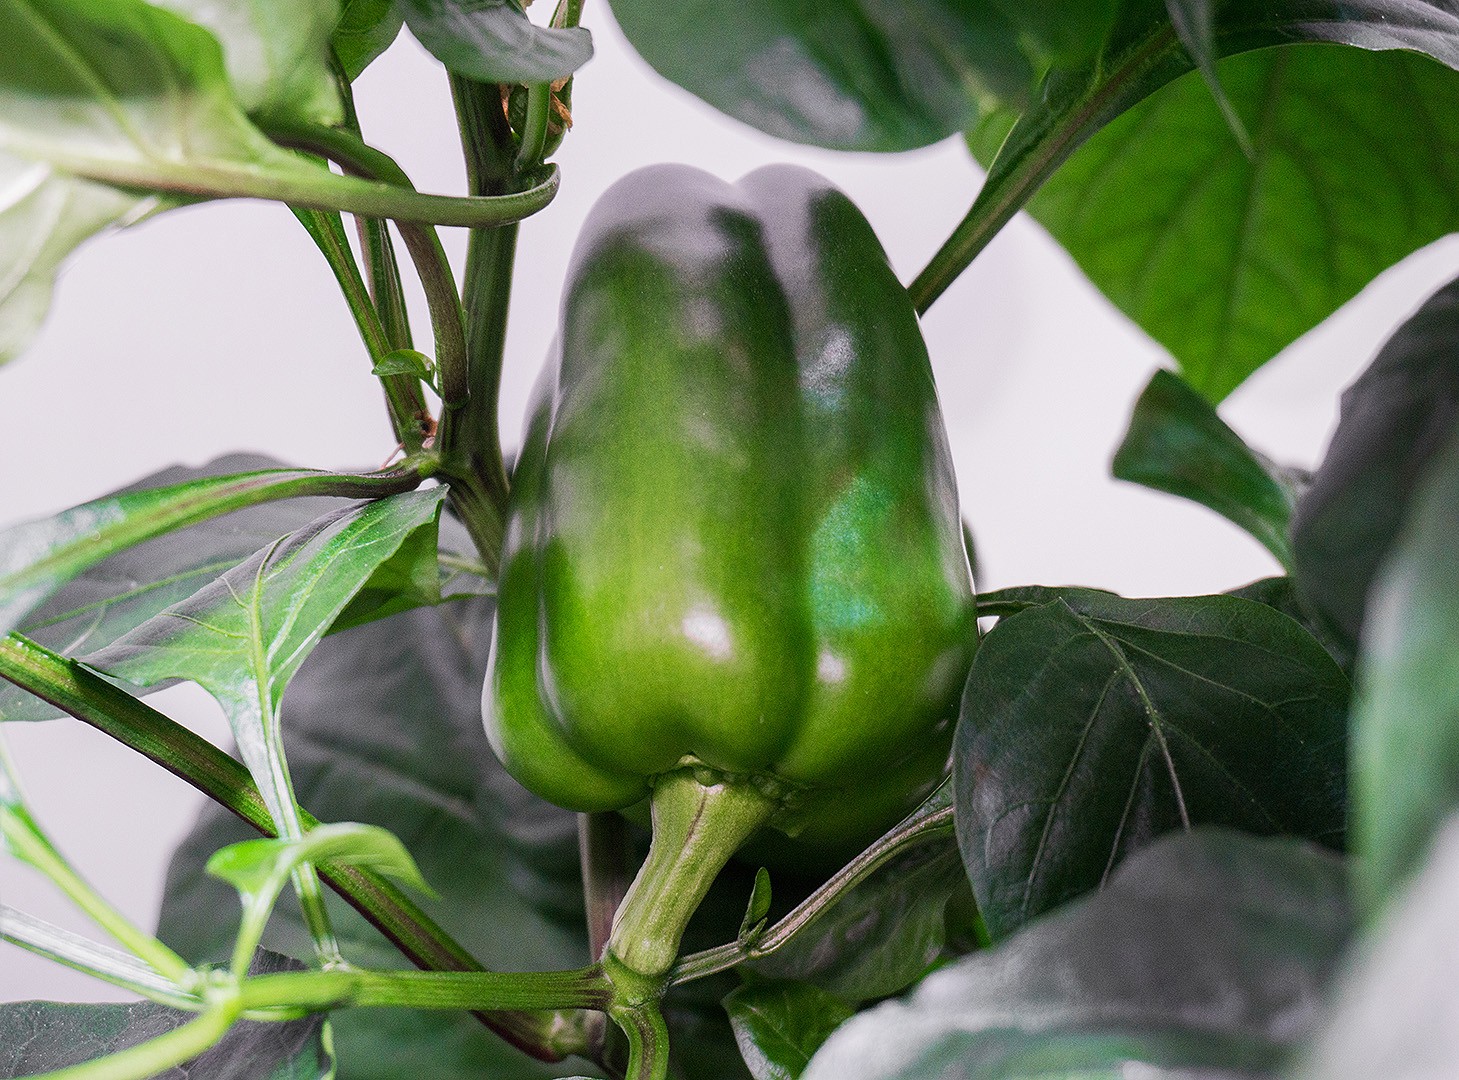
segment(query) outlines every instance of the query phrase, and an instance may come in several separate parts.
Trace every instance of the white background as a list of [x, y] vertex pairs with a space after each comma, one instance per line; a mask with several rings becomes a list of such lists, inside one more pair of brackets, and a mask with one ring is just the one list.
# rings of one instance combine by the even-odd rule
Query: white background
[[[48, 326], [32, 349], [0, 374], [0, 460], [5, 464], [0, 524], [57, 511], [179, 461], [197, 463], [231, 450], [256, 449], [304, 466], [357, 467], [381, 464], [393, 449], [374, 379], [329, 271], [291, 215], [278, 206], [234, 202], [189, 208], [86, 245], [64, 273]], [[1199, 507], [1111, 481], [1107, 469], [1138, 391], [1167, 356], [1086, 283], [1067, 257], [1031, 222], [1020, 217], [935, 305], [925, 322], [967, 516], [974, 527], [983, 569], [979, 586], [1081, 583], [1142, 596], [1220, 591], [1275, 572], [1275, 563], [1253, 540]], [[575, 127], [557, 156], [565, 179], [556, 203], [522, 228], [502, 400], [504, 439], [517, 441], [524, 402], [552, 334], [561, 283], [576, 230], [599, 192], [630, 169], [661, 161], [685, 161], [731, 180], [767, 162], [798, 161], [834, 178], [866, 211], [904, 280], [912, 278], [966, 210], [982, 178], [958, 141], [894, 157], [834, 154], [772, 140], [716, 113], [655, 75], [629, 52], [601, 3], [588, 7], [598, 54], [575, 83]], [[78, 723], [58, 722], [8, 728], [8, 737], [40, 820], [75, 863], [123, 910], [150, 926], [168, 853], [202, 800], [185, 785]], [[1451, 237], [1382, 277], [1357, 300], [1237, 390], [1221, 413], [1246, 439], [1278, 460], [1309, 467], [1318, 461], [1336, 417], [1336, 398], [1394, 326], [1433, 289], [1459, 272], [1459, 244]], [[367, 137], [397, 157], [424, 191], [460, 192], [463, 182], [445, 77], [407, 36], [359, 81], [358, 102]], [[0, 998], [112, 999], [111, 989], [0, 944]], [[44, 882], [0, 855], [0, 899], [83, 930]], [[226, 741], [226, 724], [202, 692], [181, 686], [151, 700], [211, 739]], [[445, 240], [459, 271], [465, 236], [449, 230]]]

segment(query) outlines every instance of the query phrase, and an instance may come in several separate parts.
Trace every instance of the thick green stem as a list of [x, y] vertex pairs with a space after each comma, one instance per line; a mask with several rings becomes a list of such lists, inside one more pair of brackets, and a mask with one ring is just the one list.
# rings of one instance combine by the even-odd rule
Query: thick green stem
[[617, 1008], [610, 1014], [628, 1038], [629, 1058], [624, 1080], [667, 1080], [669, 1060], [669, 1038], [666, 1024], [657, 1003], [651, 1001], [629, 1008]]
[[[213, 745], [85, 668], [17, 634], [0, 637], [0, 676], [150, 758], [204, 793], [265, 835], [277, 835], [261, 795], [245, 767]], [[321, 870], [326, 881], [419, 967], [445, 971], [481, 971], [483, 966], [395, 886], [379, 876], [360, 868], [327, 864]], [[476, 1013], [484, 1024], [526, 1053], [544, 1060], [557, 1060], [587, 1048], [585, 1021], [575, 1014], [520, 1012]], [[318, 821], [306, 813], [300, 816], [307, 829]]]
[[950, 836], [954, 828], [951, 781], [946, 781], [920, 807], [849, 862], [786, 916], [760, 935], [688, 956], [674, 966], [669, 977], [670, 984], [686, 982], [732, 968], [745, 961], [768, 956], [786, 944], [801, 930], [834, 906], [840, 899], [893, 858], [913, 846], [935, 838]]
[[250, 1011], [281, 1008], [319, 1011], [343, 1007], [397, 1007], [481, 1011], [573, 1009], [607, 1010], [612, 998], [612, 985], [596, 966], [573, 971], [536, 973], [377, 971], [350, 970], [275, 974], [246, 979], [240, 988], [243, 1005]]
[[653, 834], [649, 853], [620, 907], [606, 951], [625, 967], [644, 976], [657, 977], [668, 973], [677, 958], [683, 931], [726, 862], [779, 808], [781, 802], [745, 779], [699, 776], [708, 770], [681, 768], [657, 778], [651, 799]]
[[[467, 331], [467, 398], [460, 408], [444, 411], [437, 441], [445, 475], [452, 479], [452, 503], [471, 533], [486, 564], [495, 571], [500, 548], [500, 531], [508, 486], [500, 444], [498, 402], [518, 229], [514, 223], [495, 228], [472, 230], [468, 245], [463, 297]], [[515, 182], [513, 137], [501, 108], [501, 87], [452, 76], [451, 85], [457, 111], [470, 193], [495, 194], [509, 191]]]

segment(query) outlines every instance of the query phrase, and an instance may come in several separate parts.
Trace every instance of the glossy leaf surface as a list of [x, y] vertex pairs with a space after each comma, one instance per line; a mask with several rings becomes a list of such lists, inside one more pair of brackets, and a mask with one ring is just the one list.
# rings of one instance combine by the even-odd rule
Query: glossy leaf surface
[[[1459, 67], [1459, 12], [1440, 0], [1287, 0], [1282, 4], [1237, 0], [1215, 9], [1211, 42], [1219, 63], [1220, 84], [1251, 137], [1248, 155], [1207, 87], [1190, 78], [1145, 101], [1194, 65], [1160, 4], [1131, 4], [1098, 59], [1050, 78], [1034, 109], [1006, 108], [974, 129], [969, 141], [990, 174], [957, 235], [910, 288], [921, 309], [1043, 185], [1030, 208], [1114, 302], [1173, 353], [1187, 378], [1208, 399], [1217, 400], [1394, 261], [1455, 227], [1459, 214], [1453, 177], [1459, 113], [1441, 103], [1459, 100], [1459, 76], [1398, 49], [1425, 53], [1449, 68]], [[1358, 49], [1268, 48], [1300, 42], [1344, 44]]]
[[755, 974], [773, 979], [805, 980], [848, 1001], [857, 1002], [899, 993], [924, 974], [965, 930], [970, 899], [966, 876], [954, 841], [950, 838], [927, 840], [897, 855], [773, 953], [748, 965]]
[[1362, 635], [1367, 599], [1380, 565], [1389, 554], [1428, 465], [1459, 424], [1459, 281], [1436, 292], [1386, 343], [1372, 363], [1343, 394], [1340, 421], [1311, 486], [1299, 502], [1293, 523], [1296, 581], [1303, 598], [1355, 645]]
[[[613, 0], [613, 12], [633, 46], [661, 74], [726, 113], [773, 136], [836, 149], [894, 151], [928, 145], [963, 129], [996, 100], [1019, 100], [1034, 84], [1034, 67], [1018, 45], [1018, 29], [1000, 8], [1020, 9], [1026, 5], [967, 4], [951, 0], [918, 0], [911, 4], [838, 0], [807, 7], [764, 0], [727, 4], [666, 6], [653, 0]], [[1065, 4], [1040, 22], [1053, 28]]]
[[1346, 813], [1344, 790], [1347, 679], [1324, 649], [1296, 622], [1263, 604], [1228, 596], [1129, 600], [1093, 590], [1046, 590], [1050, 601], [1002, 619], [983, 640], [969, 677], [954, 750], [958, 838], [980, 910], [994, 942], [1007, 937], [1031, 918], [1105, 882], [1118, 863], [1162, 833], [1209, 823], [1259, 833], [1293, 834], [1340, 846]]
[[451, 71], [484, 82], [510, 84], [551, 82], [568, 77], [593, 56], [590, 32], [582, 28], [559, 29], [535, 25], [515, 0], [399, 0], [398, 5], [413, 35]]
[[207, 690], [227, 712], [243, 760], [254, 776], [276, 821], [286, 819], [286, 797], [276, 754], [279, 703], [291, 678], [316, 644], [373, 576], [397, 557], [413, 568], [409, 576], [435, 582], [435, 523], [445, 491], [437, 488], [343, 508], [324, 516], [267, 548], [89, 658], [92, 667], [143, 686], [171, 679], [192, 680]]
[[1459, 808], [1459, 547], [1455, 543], [1455, 522], [1459, 520], [1459, 441], [1452, 436], [1448, 447], [1435, 457], [1416, 494], [1409, 518], [1375, 584], [1360, 660], [1361, 680], [1353, 718], [1354, 846], [1362, 857], [1356, 876], [1360, 899], [1372, 910], [1382, 906], [1418, 868], [1441, 823]]
[[1172, 372], [1158, 370], [1137, 401], [1129, 428], [1112, 464], [1113, 476], [1203, 504], [1248, 532], [1273, 554], [1284, 567], [1291, 568], [1290, 521], [1298, 490], [1294, 478], [1252, 450], [1216, 413], [1209, 403]]
[[837, 997], [806, 983], [781, 982], [746, 985], [730, 993], [723, 1001], [740, 1050], [755, 1080], [797, 1080], [815, 1052], [835, 1028], [852, 1015], [852, 1008]]
[[[499, 768], [482, 731], [478, 707], [491, 626], [490, 601], [470, 599], [445, 607], [417, 610], [325, 638], [293, 681], [285, 699], [285, 741], [299, 801], [324, 820], [355, 820], [384, 826], [399, 836], [440, 898], [421, 898], [421, 905], [478, 958], [499, 970], [564, 970], [588, 962], [574, 816], [529, 796]], [[437, 1080], [529, 1080], [591, 1071], [580, 1061], [547, 1067], [508, 1047], [468, 1016], [450, 1013], [370, 1009], [336, 1013], [333, 1022], [342, 1074], [362, 1080], [395, 1080], [408, 1068]], [[204, 865], [215, 849], [255, 835], [228, 813], [209, 807], [173, 859], [159, 935], [191, 959], [226, 959], [232, 946], [238, 906], [229, 886], [204, 874]], [[401, 966], [400, 953], [350, 909], [330, 898], [331, 913], [346, 956], [355, 963], [384, 968]], [[301, 956], [312, 955], [312, 943], [295, 904], [277, 907], [266, 940], [274, 949]]]
[[804, 1075], [806, 1080], [995, 1080], [1123, 1080], [1136, 1075], [1160, 1080], [1272, 1076], [1321, 1017], [1323, 991], [1351, 931], [1344, 870], [1337, 857], [1296, 841], [1255, 838], [1218, 829], [1166, 837], [1125, 862], [1102, 891], [1035, 922], [992, 951], [976, 954], [928, 977], [908, 999], [883, 1004], [849, 1021], [829, 1039]]
[[[319, 511], [324, 501], [301, 500], [284, 509], [262, 510], [262, 505], [300, 496], [336, 494], [343, 498], [403, 490], [414, 483], [409, 477], [385, 478], [282, 468], [257, 468], [269, 459], [242, 455], [219, 460], [201, 469], [176, 468], [158, 473], [137, 485], [51, 516], [0, 530], [0, 632], [69, 620], [81, 634], [67, 643], [73, 651], [87, 639], [97, 648], [97, 624], [105, 619], [108, 599], [131, 609], [157, 603], [161, 596], [180, 596], [252, 552], [309, 519], [300, 512]], [[240, 510], [250, 510], [250, 516], [175, 537], [175, 530], [209, 521]], [[44, 602], [88, 571], [93, 575], [39, 612]], [[255, 469], [234, 473], [229, 466], [255, 465]], [[115, 592], [98, 591], [101, 581], [109, 581]], [[79, 600], [88, 607], [83, 613], [70, 607]], [[253, 547], [239, 551], [239, 538]], [[290, 522], [276, 533], [268, 527]], [[143, 602], [139, 589], [151, 594]], [[255, 544], [255, 528], [263, 532]]]

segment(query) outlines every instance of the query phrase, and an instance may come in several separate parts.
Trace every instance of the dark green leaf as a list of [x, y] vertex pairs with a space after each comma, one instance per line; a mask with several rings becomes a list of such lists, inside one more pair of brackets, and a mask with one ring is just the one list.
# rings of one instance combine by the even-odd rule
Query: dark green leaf
[[1367, 599], [1377, 570], [1389, 553], [1427, 464], [1459, 424], [1459, 284], [1457, 280], [1439, 291], [1389, 339], [1370, 366], [1343, 395], [1340, 423], [1309, 489], [1299, 501], [1293, 523], [1296, 582], [1304, 601], [1327, 618], [1355, 645], [1361, 636]]
[[1103, 883], [1119, 861], [1163, 832], [1207, 823], [1341, 844], [1345, 820], [1344, 773], [1348, 680], [1319, 643], [1292, 619], [1257, 602], [1226, 596], [1138, 600], [1072, 589], [1062, 598], [1002, 619], [985, 638], [970, 673], [954, 748], [958, 839], [983, 919], [996, 942], [1031, 918]]
[[[490, 601], [474, 598], [445, 607], [416, 610], [324, 639], [295, 678], [285, 698], [285, 743], [300, 802], [324, 820], [356, 820], [388, 827], [402, 839], [441, 898], [420, 903], [479, 959], [501, 970], [563, 970], [588, 963], [574, 815], [543, 803], [522, 790], [499, 766], [480, 726], [479, 701], [490, 638]], [[370, 1009], [336, 1013], [334, 1023], [341, 1075], [358, 1080], [416, 1075], [438, 1080], [525, 1080], [593, 1071], [580, 1062], [545, 1066], [508, 1047], [470, 1017], [449, 1013]], [[232, 947], [238, 907], [229, 887], [203, 873], [204, 863], [218, 847], [255, 835], [224, 811], [210, 807], [173, 859], [159, 935], [192, 959], [225, 960]], [[348, 959], [368, 966], [395, 967], [403, 963], [397, 951], [355, 913], [331, 898], [331, 913]], [[310, 957], [314, 948], [296, 905], [282, 904], [275, 911], [267, 940], [280, 951]]]
[[1247, 531], [1268, 549], [1284, 567], [1291, 569], [1289, 526], [1298, 490], [1294, 478], [1249, 448], [1234, 431], [1221, 420], [1209, 403], [1173, 373], [1163, 370], [1156, 373], [1137, 401], [1128, 431], [1114, 459], [1113, 476], [1203, 504]]
[[339, 19], [334, 31], [333, 45], [347, 78], [353, 81], [380, 55], [394, 42], [404, 21], [403, 13], [393, 0], [342, 0]]
[[1383, 905], [1418, 867], [1440, 824], [1459, 807], [1459, 548], [1455, 542], [1455, 524], [1459, 519], [1459, 441], [1451, 436], [1449, 447], [1436, 455], [1416, 492], [1409, 518], [1375, 584], [1360, 662], [1361, 678], [1353, 715], [1354, 848], [1361, 855], [1357, 877], [1360, 897], [1370, 909]]
[[322, 517], [269, 547], [87, 659], [89, 664], [108, 674], [144, 686], [175, 678], [196, 682], [211, 694], [227, 713], [242, 759], [252, 773], [276, 821], [288, 819], [281, 768], [277, 758], [278, 705], [289, 682], [311, 650], [377, 572], [399, 556], [414, 564], [426, 559], [426, 571], [389, 572], [392, 579], [435, 574], [435, 527], [445, 490], [437, 488], [346, 507]]
[[969, 886], [953, 837], [922, 842], [897, 855], [773, 953], [749, 965], [756, 974], [768, 978], [806, 980], [851, 1002], [865, 1001], [901, 992], [948, 952], [950, 921], [955, 930]]
[[792, 982], [767, 982], [743, 986], [730, 993], [723, 1002], [742, 1055], [755, 1080], [797, 1080], [816, 1051], [831, 1033], [854, 1013], [846, 1002], [812, 985]]
[[157, 6], [171, 10], [183, 18], [210, 31], [219, 41], [231, 86], [240, 104], [249, 114], [309, 123], [334, 124], [344, 121], [343, 105], [330, 68], [330, 36], [340, 15], [340, 0], [236, 0], [221, 4], [214, 0], [156, 0]]
[[1051, 179], [1029, 207], [1109, 297], [1174, 355], [1187, 379], [1207, 398], [1217, 401], [1278, 352], [1347, 301], [1384, 268], [1459, 226], [1459, 75], [1420, 56], [1309, 46], [1257, 52], [1222, 62], [1221, 81], [1252, 133], [1254, 155], [1243, 155], [1204, 86], [1186, 78], [1112, 123]]
[[[1459, 74], [1400, 50], [1424, 52], [1451, 68], [1459, 67], [1459, 13], [1438, 0], [1233, 0], [1216, 8], [1213, 41], [1221, 84], [1251, 134], [1251, 154], [1243, 152], [1213, 98], [1197, 79], [1186, 79], [1145, 103], [1144, 99], [1191, 69], [1193, 63], [1159, 3], [1131, 4], [1105, 52], [1082, 71], [1056, 73], [1027, 114], [1007, 108], [972, 131], [969, 142], [990, 173], [967, 220], [910, 289], [923, 309], [1042, 185], [1029, 207], [1115, 303], [1172, 352], [1190, 383], [1211, 400], [1218, 400], [1286, 345], [1326, 317], [1383, 269], [1459, 224]], [[1339, 43], [1360, 49], [1267, 48], [1296, 42]]]
[[992, 0], [992, 5], [1017, 28], [1021, 41], [1031, 43], [1043, 63], [1058, 67], [1067, 66], [1090, 59], [1101, 51], [1112, 28], [1120, 0]]
[[[263, 504], [304, 495], [336, 494], [343, 497], [390, 493], [410, 486], [411, 482], [295, 469], [257, 469], [239, 473], [222, 471], [232, 464], [270, 461], [265, 458], [238, 456], [219, 459], [198, 470], [175, 468], [159, 473], [138, 484], [44, 519], [23, 523], [0, 532], [0, 632], [72, 619], [75, 629], [101, 621], [108, 613], [96, 607], [82, 613], [56, 603], [79, 592], [92, 596], [98, 580], [121, 584], [112, 574], [121, 568], [149, 567], [142, 581], [132, 579], [120, 588], [130, 596], [107, 595], [131, 611], [139, 609], [138, 589], [144, 581], [161, 588], [164, 595], [177, 595], [179, 573], [196, 585], [199, 572], [212, 577], [221, 570], [212, 550], [221, 537], [234, 537], [239, 519], [187, 533], [183, 542], [167, 539], [179, 529], [247, 509], [246, 522], [285, 520], [303, 523], [297, 512], [258, 509]], [[64, 592], [41, 611], [35, 609], [78, 576], [91, 572], [77, 587]], [[139, 607], [158, 603], [161, 594], [151, 590]], [[84, 635], [96, 642], [96, 628], [93, 624]], [[155, 561], [159, 557], [169, 565], [159, 573]], [[302, 505], [318, 509], [319, 503], [301, 499]], [[276, 539], [284, 530], [263, 537], [263, 541]], [[149, 561], [137, 564], [138, 550]], [[203, 551], [192, 550], [201, 539]], [[236, 543], [225, 545], [231, 555]]]
[[[266, 546], [340, 504], [335, 498], [299, 497], [256, 504], [121, 548], [70, 579], [50, 599], [30, 613], [18, 628], [27, 636], [56, 651], [75, 656], [92, 654], [192, 593]], [[0, 533], [0, 566], [29, 544], [46, 545], [48, 531], [61, 541], [83, 523], [84, 512], [119, 505], [139, 510], [165, 508], [156, 498], [161, 489], [173, 488], [185, 495], [211, 490], [195, 480], [276, 469], [275, 478], [326, 476], [282, 469], [280, 462], [260, 455], [236, 454], [218, 458], [199, 468], [174, 466], [75, 510]], [[45, 720], [60, 715], [52, 706], [0, 681], [0, 719], [15, 721]], [[76, 541], [76, 554], [87, 560], [104, 553], [84, 531]], [[274, 491], [287, 495], [287, 484]]]
[[1229, 590], [1229, 595], [1256, 601], [1276, 609], [1302, 625], [1328, 652], [1351, 680], [1355, 658], [1353, 646], [1331, 628], [1326, 619], [1312, 611], [1303, 601], [1291, 577], [1282, 576], [1260, 579], [1240, 588]]
[[792, 5], [773, 0], [744, 0], [736, 3], [667, 5], [654, 0], [613, 0], [614, 15], [635, 49], [660, 73], [722, 111], [776, 137], [838, 149], [893, 151], [928, 145], [963, 129], [996, 100], [1022, 100], [1034, 81], [1033, 68], [1018, 47], [1018, 29], [990, 4], [948, 0], [917, 0], [913, 4], [832, 0], [814, 5]]
[[1292, 840], [1260, 839], [1219, 830], [1200, 830], [1160, 840], [1119, 867], [1105, 889], [1033, 924], [999, 947], [932, 974], [904, 1001], [884, 1004], [845, 1023], [814, 1058], [804, 1080], [1064, 1080], [1122, 1080], [1137, 1075], [1173, 1079], [1270, 1076], [1320, 1018], [1325, 985], [1352, 930], [1342, 863], [1330, 854]]
[[1455, 979], [1455, 959], [1459, 954], [1459, 924], [1454, 899], [1459, 893], [1459, 818], [1451, 817], [1439, 832], [1420, 875], [1397, 899], [1360, 947], [1339, 987], [1331, 1017], [1300, 1068], [1293, 1073], [1293, 1080], [1424, 1080], [1446, 1076], [1459, 1058], [1459, 985]]
[[[193, 1015], [148, 1002], [125, 1004], [62, 1004], [47, 1002], [20, 1002], [0, 1005], [0, 1077], [21, 1077], [79, 1064], [165, 1034], [192, 1019]], [[324, 1016], [315, 1015], [284, 1022], [239, 1022], [208, 1052], [188, 1063], [158, 1075], [158, 1080], [325, 1080], [332, 1075], [334, 1061], [326, 1048]], [[283, 958], [261, 953], [251, 972], [261, 974], [298, 969], [298, 965]]]
[[592, 39], [587, 29], [538, 27], [528, 18], [516, 0], [398, 0], [411, 33], [451, 71], [487, 83], [545, 83], [567, 78], [593, 56]]

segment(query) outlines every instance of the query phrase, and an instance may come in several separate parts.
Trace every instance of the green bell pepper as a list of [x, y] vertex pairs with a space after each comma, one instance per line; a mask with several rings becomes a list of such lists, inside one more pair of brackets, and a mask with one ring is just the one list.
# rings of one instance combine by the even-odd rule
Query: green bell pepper
[[555, 353], [536, 389], [526, 441], [514, 473], [498, 597], [498, 624], [483, 705], [489, 738], [508, 771], [537, 795], [577, 811], [619, 810], [650, 797], [656, 837], [649, 860], [624, 905], [610, 950], [633, 970], [658, 975], [672, 963], [683, 925], [727, 857], [764, 824], [824, 846], [866, 842], [908, 812], [941, 777], [976, 636], [973, 597], [949, 453], [927, 354], [913, 308], [868, 223], [847, 198], [813, 173], [793, 167], [763, 168], [733, 186], [686, 166], [659, 166], [633, 173], [604, 194], [585, 226], [571, 264]]

